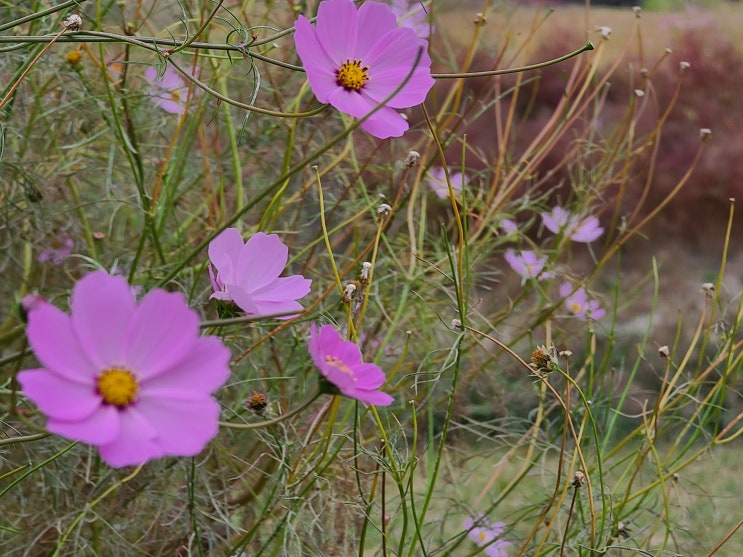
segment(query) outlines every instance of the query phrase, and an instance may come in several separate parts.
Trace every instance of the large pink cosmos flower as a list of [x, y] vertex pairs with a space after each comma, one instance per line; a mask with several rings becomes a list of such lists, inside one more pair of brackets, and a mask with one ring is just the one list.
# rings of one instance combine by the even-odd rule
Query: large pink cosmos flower
[[[310, 290], [312, 281], [300, 275], [279, 278], [288, 260], [288, 249], [275, 234], [256, 233], [247, 242], [243, 242], [240, 232], [235, 228], [228, 228], [212, 240], [208, 248], [209, 258], [218, 271], [215, 277], [210, 266], [210, 271], [214, 292], [210, 298], [233, 302], [248, 315], [260, 315], [291, 312], [301, 312], [304, 307], [296, 300], [306, 295]], [[289, 315], [280, 319], [288, 319], [293, 316]]]
[[597, 320], [601, 318], [606, 314], [605, 310], [601, 308], [599, 302], [595, 300], [589, 300], [586, 290], [582, 287], [573, 292], [574, 287], [570, 282], [564, 282], [559, 289], [560, 296], [565, 298], [565, 305], [569, 312], [582, 321], [590, 320]]
[[589, 216], [583, 219], [556, 205], [550, 213], [543, 213], [541, 214], [545, 227], [555, 234], [563, 234], [563, 236], [575, 242], [592, 242], [601, 236], [604, 229], [600, 227], [598, 218], [594, 216]]
[[325, 0], [319, 4], [315, 27], [302, 15], [295, 23], [295, 45], [313, 92], [320, 102], [329, 103], [337, 109], [358, 118], [366, 116], [404, 83], [400, 91], [362, 124], [362, 128], [378, 138], [399, 137], [408, 129], [408, 123], [395, 109], [407, 108], [423, 102], [434, 83], [430, 73], [431, 60], [427, 52], [427, 41], [418, 37], [411, 28], [398, 27], [395, 15], [387, 5], [372, 1], [366, 2], [359, 8], [350, 0]]
[[217, 337], [199, 337], [199, 315], [188, 307], [182, 295], [157, 289], [149, 292], [138, 305], [126, 280], [99, 271], [86, 275], [73, 289], [69, 316], [51, 304], [40, 304], [29, 312], [27, 334], [29, 342], [43, 368], [21, 371], [18, 376], [24, 395], [35, 403], [48, 418], [46, 428], [50, 432], [97, 447], [103, 460], [114, 467], [142, 464], [151, 459], [166, 456], [194, 456], [218, 433], [219, 404], [209, 395], [225, 383], [229, 375], [230, 352]]
[[342, 394], [368, 404], [384, 406], [391, 404], [394, 399], [388, 394], [378, 390], [385, 381], [385, 375], [380, 367], [372, 363], [363, 363], [361, 354], [358, 345], [352, 342], [343, 340], [332, 325], [325, 325], [318, 330], [314, 324], [311, 330], [311, 336], [308, 347], [311, 357], [325, 379]]

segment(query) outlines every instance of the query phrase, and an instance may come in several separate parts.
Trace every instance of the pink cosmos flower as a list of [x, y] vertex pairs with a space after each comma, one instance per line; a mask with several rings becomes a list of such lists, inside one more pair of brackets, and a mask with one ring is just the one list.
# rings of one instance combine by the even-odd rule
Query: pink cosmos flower
[[555, 272], [542, 272], [547, 260], [547, 256], [539, 256], [533, 251], [525, 250], [518, 253], [509, 248], [504, 255], [505, 258], [514, 271], [521, 275], [524, 280], [531, 279], [544, 280], [555, 276]]
[[324, 378], [330, 385], [331, 389], [325, 392], [335, 393], [339, 392], [348, 397], [356, 399], [367, 404], [385, 406], [391, 404], [394, 399], [388, 394], [378, 390], [385, 381], [385, 375], [380, 367], [372, 363], [363, 363], [361, 353], [358, 345], [352, 342], [343, 340], [332, 325], [325, 325], [318, 330], [314, 324], [311, 330], [311, 337], [308, 345], [308, 349], [313, 360]]
[[37, 261], [42, 263], [48, 262], [58, 266], [63, 264], [65, 258], [72, 252], [74, 245], [74, 241], [68, 236], [66, 232], [62, 231], [55, 237], [51, 241], [45, 250], [42, 251], [37, 257]]
[[166, 456], [194, 456], [218, 433], [219, 404], [209, 395], [225, 383], [229, 375], [230, 352], [217, 337], [199, 337], [199, 315], [188, 307], [182, 295], [158, 289], [149, 292], [138, 305], [126, 280], [98, 271], [86, 276], [75, 285], [71, 298], [72, 315], [68, 315], [51, 304], [43, 304], [29, 311], [28, 340], [43, 368], [20, 371], [18, 378], [25, 396], [34, 402], [48, 418], [46, 428], [50, 432], [97, 447], [102, 459], [114, 467], [142, 464], [151, 459]]
[[601, 236], [604, 230], [599, 225], [599, 220], [594, 216], [589, 216], [581, 220], [578, 215], [574, 215], [557, 205], [550, 213], [541, 213], [544, 225], [549, 230], [555, 234], [560, 234], [569, 239], [576, 242], [592, 242]]
[[431, 27], [428, 20], [428, 15], [426, 8], [421, 0], [391, 0], [390, 4], [390, 8], [397, 18], [398, 24], [402, 27], [406, 27], [412, 29], [418, 37], [425, 39], [429, 38]]
[[471, 519], [467, 519], [464, 524], [465, 529], [469, 531], [468, 536], [480, 547], [485, 547], [484, 553], [490, 557], [507, 557], [506, 548], [510, 546], [510, 542], [498, 538], [502, 535], [506, 527], [504, 523], [500, 522], [495, 522], [491, 524], [486, 517], [480, 516], [475, 520]]
[[427, 53], [427, 41], [418, 37], [412, 29], [398, 27], [395, 15], [387, 5], [372, 1], [366, 2], [358, 8], [351, 0], [325, 0], [320, 3], [315, 27], [302, 15], [295, 23], [295, 43], [297, 52], [304, 66], [312, 91], [320, 102], [329, 103], [340, 111], [358, 118], [366, 116], [404, 83], [400, 91], [362, 124], [362, 128], [377, 138], [400, 137], [408, 128], [408, 122], [395, 110], [423, 103], [434, 82], [430, 74], [431, 59]]
[[[305, 296], [310, 290], [311, 280], [299, 275], [280, 278], [281, 273], [288, 261], [288, 247], [274, 234], [255, 233], [245, 244], [237, 228], [228, 228], [212, 240], [208, 249], [209, 258], [217, 271], [216, 277], [210, 265], [209, 271], [214, 292], [210, 298], [233, 302], [248, 315], [260, 315], [290, 312], [301, 312], [304, 307], [296, 300]], [[279, 319], [289, 319], [294, 315], [288, 315]]]
[[606, 314], [605, 310], [601, 308], [599, 303], [595, 300], [589, 300], [585, 288], [581, 287], [573, 293], [574, 288], [568, 281], [560, 285], [559, 292], [561, 297], [565, 298], [565, 305], [569, 312], [579, 319], [585, 321], [589, 319], [596, 320], [600, 319]]
[[503, 219], [500, 223], [500, 227], [506, 235], [515, 234], [518, 230], [518, 224], [511, 220], [507, 219]]
[[[445, 199], [449, 197], [449, 191], [446, 179], [445, 170], [441, 167], [432, 167], [427, 174], [427, 182], [432, 191], [441, 199]], [[461, 194], [463, 182], [467, 182], [468, 178], [460, 172], [450, 172], [450, 179], [452, 187], [455, 193]]]
[[167, 112], [177, 114], [182, 114], [185, 112], [187, 97], [188, 99], [189, 86], [174, 67], [168, 65], [162, 76], [158, 78], [156, 67], [149, 67], [144, 71], [144, 76], [149, 84], [147, 92], [150, 96], [153, 102]]

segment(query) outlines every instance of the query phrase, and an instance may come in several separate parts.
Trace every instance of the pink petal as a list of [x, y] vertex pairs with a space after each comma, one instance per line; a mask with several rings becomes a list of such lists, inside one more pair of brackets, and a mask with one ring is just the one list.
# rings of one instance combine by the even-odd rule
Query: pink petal
[[279, 238], [276, 234], [266, 234], [259, 231], [247, 241], [241, 252], [237, 269], [237, 282], [252, 294], [274, 282], [282, 272], [288, 261], [288, 248]]
[[281, 277], [276, 279], [268, 285], [258, 290], [252, 291], [253, 298], [258, 302], [272, 302], [290, 300], [295, 300], [303, 297], [310, 292], [312, 279], [306, 279], [301, 275], [293, 275], [289, 277]]
[[167, 372], [141, 379], [141, 395], [162, 389], [179, 389], [198, 394], [205, 395], [213, 392], [225, 384], [230, 374], [229, 361], [232, 354], [219, 338], [209, 336], [198, 339], [192, 346], [190, 350], [181, 361]]
[[49, 432], [71, 439], [94, 445], [100, 445], [112, 442], [116, 439], [120, 431], [120, 409], [107, 405], [102, 405], [86, 419], [79, 421], [69, 421], [52, 418], [47, 421], [46, 428]]
[[363, 62], [368, 65], [369, 63], [366, 59], [374, 46], [380, 42], [389, 30], [397, 30], [397, 18], [387, 5], [376, 2], [366, 2], [358, 9], [358, 36], [356, 46], [356, 55], [362, 58]]
[[311, 87], [319, 102], [327, 103], [329, 93], [338, 87], [334, 71], [341, 67], [331, 59], [320, 43], [315, 28], [301, 15], [295, 23], [295, 41], [296, 49], [305, 69]]
[[348, 91], [343, 88], [338, 88], [329, 95], [328, 102], [334, 107], [340, 111], [358, 118], [363, 117], [376, 107], [377, 103], [364, 95], [354, 91]]
[[93, 385], [86, 385], [69, 381], [43, 369], [32, 369], [18, 373], [17, 378], [22, 388], [24, 396], [34, 402], [44, 414], [50, 418], [65, 421], [80, 421], [87, 418], [102, 405], [102, 400]]
[[142, 397], [137, 404], [137, 410], [141, 415], [158, 433], [157, 442], [160, 449], [166, 454], [180, 456], [192, 456], [201, 452], [208, 442], [216, 436], [219, 430], [218, 422], [220, 410], [219, 404], [210, 397], [202, 397], [189, 399], [157, 398]]
[[408, 130], [409, 126], [408, 122], [393, 109], [386, 107], [378, 111], [361, 125], [362, 129], [368, 133], [378, 138], [383, 139], [391, 137], [400, 137]]
[[116, 362], [123, 362], [126, 352], [125, 347], [126, 337], [125, 332], [136, 308], [136, 304], [127, 281], [123, 278], [111, 276], [104, 272], [100, 271], [89, 274], [78, 281], [72, 293], [71, 303], [73, 328], [85, 352], [100, 370]]
[[352, 60], [358, 56], [356, 45], [358, 28], [357, 21], [357, 8], [351, 0], [327, 0], [320, 2], [316, 20], [316, 32], [320, 43], [325, 51], [333, 61], [337, 69], [347, 58]]
[[256, 315], [260, 313], [258, 306], [254, 301], [251, 294], [246, 291], [242, 286], [230, 285], [225, 285], [231, 299], [248, 315]]
[[41, 364], [49, 371], [64, 377], [71, 381], [76, 381], [82, 384], [93, 385], [96, 376], [100, 373], [100, 369], [93, 364], [86, 354], [73, 330], [71, 318], [59, 309], [50, 304], [45, 304], [29, 313], [29, 322], [26, 333], [30, 344]]
[[120, 428], [116, 438], [105, 444], [101, 444], [98, 448], [101, 458], [111, 466], [116, 467], [130, 466], [142, 464], [151, 459], [161, 457], [165, 454], [157, 439], [157, 432], [147, 420], [142, 417], [133, 406], [120, 413]]
[[[293, 301], [278, 301], [260, 302], [256, 301], [256, 310], [255, 315], [266, 315], [278, 313], [288, 313], [285, 316], [277, 317], [277, 319], [291, 319], [304, 310], [303, 306], [299, 302]], [[291, 314], [288, 312], [294, 312]]]
[[223, 284], [235, 282], [235, 268], [244, 244], [241, 234], [236, 228], [228, 228], [223, 231], [210, 242], [208, 249], [209, 258], [217, 270], [219, 279]]
[[428, 93], [434, 84], [434, 80], [430, 76], [429, 68], [416, 68], [406, 83], [405, 81], [412, 67], [412, 61], [410, 66], [386, 71], [372, 77], [363, 88], [364, 93], [377, 103], [385, 101], [401, 84], [405, 83], [401, 90], [385, 103], [389, 108], [406, 108], [420, 104], [425, 101]]
[[354, 395], [349, 395], [367, 404], [381, 406], [386, 406], [391, 404], [394, 402], [394, 398], [389, 394], [379, 391], [355, 391]]
[[142, 300], [129, 324], [127, 335], [126, 356], [124, 362], [143, 379], [157, 375], [170, 368], [192, 349], [198, 338], [199, 332], [199, 315], [188, 307], [182, 295], [178, 293], [169, 293], [158, 289], [150, 292]]
[[384, 383], [386, 378], [384, 373], [380, 367], [372, 363], [367, 363], [363, 364], [358, 364], [353, 368], [356, 375], [356, 380], [355, 385], [357, 389], [364, 390], [374, 390], [380, 388]]

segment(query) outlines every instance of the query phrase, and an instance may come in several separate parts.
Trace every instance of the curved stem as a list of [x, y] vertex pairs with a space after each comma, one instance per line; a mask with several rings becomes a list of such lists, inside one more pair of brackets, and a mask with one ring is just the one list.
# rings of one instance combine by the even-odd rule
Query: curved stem
[[219, 425], [231, 429], [247, 430], [250, 429], [258, 429], [263, 428], [280, 423], [298, 414], [307, 408], [322, 394], [320, 390], [318, 390], [305, 403], [290, 412], [281, 415], [274, 419], [256, 423], [246, 423], [238, 424], [227, 422], [219, 422]]

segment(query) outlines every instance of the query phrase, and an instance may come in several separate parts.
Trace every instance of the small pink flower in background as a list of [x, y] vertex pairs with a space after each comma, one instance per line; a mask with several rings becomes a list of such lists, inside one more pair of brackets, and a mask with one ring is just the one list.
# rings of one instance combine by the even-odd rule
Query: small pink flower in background
[[408, 128], [408, 122], [395, 110], [422, 104], [434, 83], [430, 70], [431, 60], [427, 52], [427, 41], [418, 37], [411, 28], [398, 27], [395, 15], [386, 4], [370, 1], [358, 7], [350, 0], [324, 0], [319, 5], [315, 27], [302, 15], [295, 23], [295, 42], [297, 53], [303, 64], [312, 91], [320, 102], [330, 104], [338, 110], [358, 118], [366, 116], [405, 82], [401, 90], [360, 126], [366, 131], [377, 138], [400, 137]]
[[604, 230], [599, 225], [599, 220], [594, 216], [589, 216], [581, 220], [578, 215], [574, 215], [557, 205], [550, 213], [543, 213], [541, 214], [545, 227], [555, 234], [561, 234], [565, 237], [575, 242], [592, 242], [601, 236]]
[[155, 288], [137, 303], [126, 280], [98, 271], [85, 276], [73, 287], [70, 316], [50, 304], [43, 304], [29, 311], [28, 340], [43, 368], [20, 371], [18, 376], [24, 395], [38, 406], [48, 419], [46, 427], [50, 432], [97, 447], [102, 459], [113, 467], [136, 465], [164, 456], [194, 456], [218, 433], [219, 404], [209, 395], [225, 383], [229, 375], [230, 352], [217, 337], [199, 337], [199, 315], [188, 307], [182, 295]]
[[163, 75], [158, 78], [157, 68], [149, 66], [143, 74], [149, 85], [147, 92], [150, 96], [153, 102], [167, 112], [177, 114], [182, 114], [185, 112], [187, 97], [188, 99], [189, 86], [174, 67], [168, 65]]
[[480, 516], [475, 520], [471, 519], [467, 519], [464, 524], [465, 529], [469, 530], [468, 537], [480, 547], [484, 547], [484, 554], [490, 557], [507, 557], [506, 548], [510, 546], [510, 542], [498, 538], [502, 535], [506, 527], [504, 523], [500, 522], [490, 523], [486, 517]]
[[589, 319], [597, 320], [603, 317], [607, 313], [600, 306], [597, 300], [589, 300], [585, 288], [581, 287], [573, 293], [574, 288], [568, 281], [560, 285], [559, 292], [561, 297], [566, 298], [564, 302], [567, 310], [580, 320], [585, 321]]
[[500, 227], [504, 232], [507, 235], [515, 234], [518, 230], [518, 224], [511, 220], [507, 219], [503, 219], [500, 223]]
[[[288, 261], [288, 247], [274, 234], [255, 233], [245, 244], [240, 233], [236, 228], [228, 228], [212, 240], [208, 249], [209, 258], [217, 271], [216, 277], [210, 265], [209, 269], [214, 292], [210, 298], [233, 302], [248, 315], [263, 315], [276, 313], [301, 312], [303, 308], [297, 300], [309, 293], [312, 281], [300, 275], [285, 277], [279, 277]], [[290, 319], [292, 314], [279, 319]]]
[[[433, 167], [427, 173], [426, 178], [428, 185], [431, 189], [439, 198], [444, 199], [449, 198], [449, 189], [447, 184], [445, 170], [441, 167]], [[463, 182], [467, 182], [468, 178], [460, 172], [450, 172], [450, 179], [453, 190], [458, 194], [461, 194]]]
[[397, 18], [398, 24], [402, 27], [406, 27], [411, 29], [415, 32], [417, 36], [423, 39], [428, 39], [430, 34], [431, 28], [427, 11], [427, 6], [419, 0], [391, 0], [390, 4], [390, 8]]
[[516, 253], [513, 249], [508, 249], [504, 255], [506, 260], [515, 272], [516, 271], [524, 280], [531, 279], [543, 280], [554, 277], [555, 272], [542, 272], [547, 261], [547, 256], [539, 256], [533, 251], [526, 250]]
[[42, 263], [49, 262], [57, 266], [62, 265], [66, 257], [71, 253], [74, 248], [74, 241], [68, 236], [66, 232], [62, 231], [56, 237], [52, 238], [48, 245], [37, 257], [37, 261]]
[[361, 353], [357, 344], [342, 339], [336, 329], [331, 325], [325, 325], [318, 330], [314, 324], [311, 330], [311, 337], [308, 345], [308, 349], [312, 358], [322, 375], [331, 385], [331, 391], [323, 391], [333, 393], [336, 389], [345, 396], [356, 399], [367, 404], [385, 406], [391, 404], [394, 399], [388, 394], [377, 390], [385, 383], [385, 375], [380, 367], [372, 363], [363, 363]]

